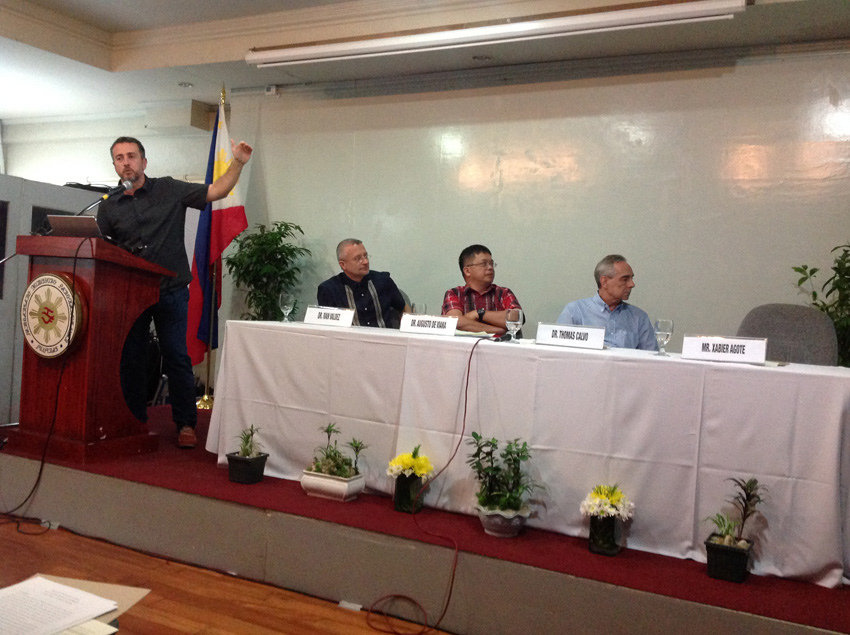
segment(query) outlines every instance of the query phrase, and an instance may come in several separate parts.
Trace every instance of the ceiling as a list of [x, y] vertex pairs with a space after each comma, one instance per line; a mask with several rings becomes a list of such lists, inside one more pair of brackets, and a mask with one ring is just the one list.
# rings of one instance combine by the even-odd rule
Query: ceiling
[[[5, 123], [94, 118], [140, 113], [153, 106], [195, 100], [215, 105], [222, 83], [232, 92], [262, 92], [265, 87], [359, 79], [406, 76], [486, 67], [495, 68], [525, 64], [630, 55], [744, 47], [773, 47], [804, 43], [824, 43], [844, 49], [850, 48], [850, 0], [759, 0], [733, 19], [579, 35], [527, 42], [466, 47], [386, 57], [298, 65], [294, 67], [258, 69], [245, 63], [243, 59], [208, 63], [111, 72], [50, 52], [49, 42], [36, 46], [0, 36], [0, 119]], [[4, 4], [31, 5], [36, 10], [46, 9], [87, 24], [109, 35], [147, 30], [153, 35], [182, 24], [191, 32], [217, 20], [242, 20], [253, 17], [279, 15], [282, 10], [334, 11], [356, 0], [203, 0], [69, 0], [0, 0], [0, 17]], [[198, 17], [198, 7], [203, 7], [203, 21]]]

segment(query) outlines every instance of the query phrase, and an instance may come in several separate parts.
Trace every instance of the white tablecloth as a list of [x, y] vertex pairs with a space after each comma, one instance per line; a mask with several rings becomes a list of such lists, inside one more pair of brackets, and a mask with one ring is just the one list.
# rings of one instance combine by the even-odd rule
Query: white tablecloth
[[[768, 492], [760, 514], [748, 523], [746, 533], [757, 539], [754, 572], [808, 580], [826, 586], [841, 585], [843, 572], [850, 571], [850, 514], [847, 494], [850, 483], [850, 434], [843, 434], [850, 416], [850, 370], [800, 365], [762, 367], [689, 361], [630, 350], [585, 351], [518, 343], [481, 342], [472, 355], [465, 437], [473, 430], [502, 441], [520, 437], [532, 446], [531, 475], [546, 487], [535, 492], [537, 516], [529, 524], [573, 536], [587, 535], [587, 521], [579, 513], [579, 504], [596, 483], [618, 483], [636, 506], [635, 518], [626, 527], [626, 546], [662, 554], [705, 561], [703, 543], [711, 528], [704, 518], [732, 508], [725, 501], [733, 492], [729, 478], [756, 476]], [[355, 436], [370, 446], [360, 460], [369, 488], [390, 493], [393, 481], [384, 473], [389, 459], [420, 444], [438, 470], [446, 465], [459, 441], [463, 424], [464, 382], [474, 338], [412, 335], [380, 329], [316, 327], [303, 324], [229, 321], [226, 327], [207, 448], [225, 465], [225, 454], [236, 449], [239, 431], [253, 423], [269, 456], [266, 474], [296, 480], [325, 438], [319, 429], [334, 421], [341, 430], [340, 445]], [[476, 485], [466, 461], [466, 442], [429, 493], [426, 505], [473, 514]]]

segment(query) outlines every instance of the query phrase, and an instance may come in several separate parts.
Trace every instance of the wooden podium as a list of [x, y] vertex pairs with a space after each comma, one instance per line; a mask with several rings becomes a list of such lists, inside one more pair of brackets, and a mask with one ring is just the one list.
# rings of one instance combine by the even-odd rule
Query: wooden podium
[[30, 256], [28, 282], [44, 274], [64, 274], [64, 279], [73, 280], [75, 292], [84, 308], [78, 334], [67, 351], [56, 357], [45, 358], [36, 353], [28, 344], [24, 343], [19, 429], [10, 435], [9, 446], [29, 455], [41, 456], [49, 435], [48, 457], [80, 463], [104, 458], [155, 451], [159, 438], [131, 413], [124, 399], [120, 383], [119, 367], [123, 344], [132, 325], [143, 311], [158, 301], [161, 276], [174, 276], [170, 271], [146, 261], [100, 239], [42, 236], [18, 236], [16, 253]]

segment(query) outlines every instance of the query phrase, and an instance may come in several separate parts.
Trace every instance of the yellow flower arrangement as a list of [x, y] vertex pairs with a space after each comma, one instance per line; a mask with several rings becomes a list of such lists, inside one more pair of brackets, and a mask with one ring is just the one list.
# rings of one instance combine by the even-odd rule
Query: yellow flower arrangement
[[634, 503], [630, 502], [616, 484], [612, 485], [597, 485], [587, 496], [580, 506], [580, 512], [585, 516], [607, 517], [612, 516], [627, 520], [634, 515]]
[[412, 453], [406, 453], [398, 455], [389, 462], [387, 473], [389, 476], [396, 477], [402, 474], [409, 476], [414, 474], [422, 479], [423, 481], [433, 473], [434, 468], [427, 456], [419, 454], [420, 445], [416, 445]]

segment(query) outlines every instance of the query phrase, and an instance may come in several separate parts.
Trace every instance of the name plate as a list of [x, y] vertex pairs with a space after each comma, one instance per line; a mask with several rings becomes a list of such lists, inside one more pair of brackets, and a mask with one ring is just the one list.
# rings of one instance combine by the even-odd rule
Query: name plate
[[728, 362], [739, 362], [757, 364], [764, 364], [766, 357], [766, 348], [767, 340], [762, 338], [748, 338], [684, 335], [681, 358], [688, 359]]
[[543, 344], [600, 350], [604, 348], [604, 341], [605, 331], [604, 327], [582, 326], [539, 323], [536, 338], [536, 343]]
[[324, 325], [348, 327], [352, 325], [354, 317], [354, 310], [330, 307], [312, 306], [308, 306], [304, 320], [304, 324]]
[[402, 315], [400, 326], [400, 331], [410, 333], [425, 333], [439, 335], [454, 336], [458, 319], [456, 316], [438, 316], [418, 315], [406, 313]]

